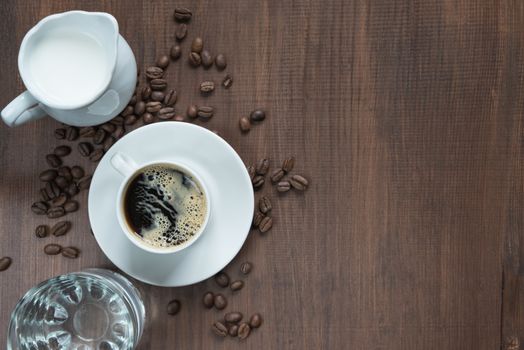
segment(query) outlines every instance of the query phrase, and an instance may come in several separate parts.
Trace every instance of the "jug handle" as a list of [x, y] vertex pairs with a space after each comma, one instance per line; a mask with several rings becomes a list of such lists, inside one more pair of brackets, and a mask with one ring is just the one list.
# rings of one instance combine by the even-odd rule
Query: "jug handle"
[[39, 119], [47, 115], [47, 114], [40, 106], [37, 100], [27, 91], [25, 91], [18, 96], [5, 107], [1, 112], [1, 116], [3, 120], [8, 126], [12, 127], [20, 125], [29, 121]]

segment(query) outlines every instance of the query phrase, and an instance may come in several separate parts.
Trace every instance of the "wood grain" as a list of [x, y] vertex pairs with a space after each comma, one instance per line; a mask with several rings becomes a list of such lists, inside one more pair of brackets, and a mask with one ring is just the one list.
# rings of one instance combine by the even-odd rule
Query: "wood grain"
[[[209, 326], [223, 314], [203, 309], [200, 299], [206, 290], [219, 290], [212, 280], [179, 289], [142, 286], [150, 302], [150, 323], [140, 349], [499, 349], [508, 337], [524, 338], [524, 244], [523, 96], [524, 92], [524, 8], [518, 0], [422, 1], [395, 0], [199, 1], [180, 0], [175, 3], [192, 9], [195, 15], [183, 46], [186, 53], [191, 39], [198, 35], [213, 53], [226, 53], [234, 83], [230, 90], [219, 89], [208, 100], [218, 111], [206, 127], [218, 130], [248, 164], [267, 154], [276, 165], [289, 155], [297, 156], [297, 170], [312, 181], [306, 194], [291, 193], [281, 197], [267, 185], [262, 192], [274, 198], [275, 228], [263, 237], [253, 231], [240, 253], [225, 270], [237, 278], [240, 264], [249, 259], [255, 266], [242, 291], [229, 297], [229, 311], [261, 312], [266, 322], [245, 341], [216, 339]], [[59, 242], [82, 247], [83, 255], [75, 261], [42, 255], [42, 247], [51, 240], [36, 240], [33, 229], [43, 221], [28, 210], [40, 187], [37, 174], [45, 168], [44, 155], [59, 143], [51, 136], [57, 122], [47, 119], [13, 129], [0, 125], [0, 238], [0, 254], [14, 257], [12, 268], [0, 274], [0, 344], [5, 342], [9, 314], [19, 297], [35, 283], [55, 275], [93, 266], [111, 266], [89, 233], [85, 192], [81, 198], [82, 210], [72, 217], [74, 231]], [[118, 19], [121, 33], [132, 47], [143, 70], [174, 43], [173, 1], [122, 1], [22, 1], [0, 1], [1, 63], [0, 105], [5, 105], [24, 89], [16, 69], [18, 47], [26, 31], [47, 14], [73, 9], [110, 12]], [[205, 77], [220, 81], [225, 73], [189, 69], [184, 59], [169, 68], [169, 82], [180, 91], [178, 109], [207, 100], [198, 94], [198, 85]], [[268, 110], [268, 119], [245, 136], [238, 131], [238, 119], [257, 106]], [[182, 311], [175, 317], [167, 317], [164, 307], [174, 297], [182, 301]]]

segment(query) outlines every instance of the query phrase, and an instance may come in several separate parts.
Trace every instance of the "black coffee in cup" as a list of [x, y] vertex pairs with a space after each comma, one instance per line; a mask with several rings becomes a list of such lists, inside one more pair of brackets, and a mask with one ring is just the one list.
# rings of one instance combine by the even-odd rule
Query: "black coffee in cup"
[[171, 248], [181, 245], [190, 240], [199, 232], [206, 220], [207, 208], [207, 200], [204, 192], [197, 179], [182, 168], [169, 164], [160, 163], [144, 167], [137, 171], [129, 181], [124, 191], [123, 202], [124, 216], [129, 229], [142, 239], [145, 244], [158, 248]]

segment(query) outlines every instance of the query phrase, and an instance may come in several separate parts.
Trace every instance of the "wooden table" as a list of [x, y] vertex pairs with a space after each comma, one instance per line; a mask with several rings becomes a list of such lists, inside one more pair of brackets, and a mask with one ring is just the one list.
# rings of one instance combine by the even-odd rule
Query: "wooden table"
[[[255, 264], [254, 272], [245, 279], [246, 287], [234, 297], [228, 290], [229, 311], [261, 312], [266, 322], [244, 342], [214, 337], [209, 326], [224, 313], [202, 308], [201, 297], [206, 290], [219, 290], [212, 280], [183, 288], [143, 287], [151, 301], [151, 322], [140, 349], [500, 349], [509, 337], [524, 336], [523, 242], [524, 216], [524, 6], [516, 0], [422, 1], [389, 0], [385, 1], [179, 1], [175, 4], [190, 7], [195, 14], [183, 47], [187, 55], [190, 40], [198, 34], [213, 53], [226, 53], [234, 83], [229, 91], [220, 88], [206, 100], [217, 108], [216, 116], [204, 126], [217, 130], [249, 164], [266, 155], [277, 163], [290, 154], [297, 157], [296, 171], [305, 174], [313, 183], [305, 194], [292, 192], [280, 198], [270, 185], [261, 191], [274, 199], [274, 229], [264, 237], [253, 231], [240, 253], [225, 270], [237, 277], [240, 263], [249, 260]], [[58, 123], [49, 118], [13, 129], [0, 126], [0, 256], [13, 256], [13, 266], [0, 274], [0, 344], [4, 344], [9, 315], [20, 295], [42, 279], [92, 266], [112, 267], [89, 232], [85, 192], [80, 196], [81, 210], [70, 218], [74, 228], [66, 237], [37, 239], [33, 232], [37, 224], [51, 222], [31, 213], [30, 206], [41, 186], [37, 174], [46, 167], [44, 156], [60, 143], [51, 136]], [[0, 105], [5, 105], [24, 89], [16, 70], [18, 48], [25, 32], [47, 14], [74, 9], [111, 12], [118, 20], [121, 33], [130, 43], [142, 69], [168, 50], [174, 40], [173, 1], [26, 1], [4, 0], [0, 2], [1, 64]], [[179, 110], [184, 110], [190, 102], [203, 103], [196, 86], [207, 77], [219, 82], [225, 73], [188, 68], [185, 58], [169, 67], [170, 83], [180, 91]], [[84, 253], [76, 260], [45, 256], [41, 247], [52, 241], [79, 246]], [[238, 119], [257, 106], [268, 110], [268, 119], [245, 136], [238, 131]], [[182, 301], [182, 310], [176, 317], [167, 317], [164, 305], [174, 297]], [[76, 153], [67, 160], [95, 168]]]

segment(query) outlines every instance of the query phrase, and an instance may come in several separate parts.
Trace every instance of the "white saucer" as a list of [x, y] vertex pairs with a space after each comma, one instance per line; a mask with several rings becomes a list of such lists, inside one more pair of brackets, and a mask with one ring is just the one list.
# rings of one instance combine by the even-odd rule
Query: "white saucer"
[[[199, 282], [212, 276], [222, 269], [231, 261], [241, 248], [249, 232], [254, 208], [254, 196], [250, 179], [244, 164], [232, 147], [220, 137], [204, 128], [184, 122], [162, 122], [138, 128], [114, 144], [101, 160], [93, 176], [90, 188], [88, 205], [89, 217], [94, 236], [102, 250], [111, 261], [120, 269], [131, 276], [146, 283], [161, 286], [183, 286]], [[110, 164], [110, 158], [118, 151], [130, 156], [139, 164], [162, 159], [185, 164], [199, 174], [208, 189], [211, 212], [209, 221], [203, 234], [189, 247], [175, 254], [157, 255], [141, 250], [130, 241], [120, 227], [116, 215], [116, 198], [118, 189], [123, 179]]]

